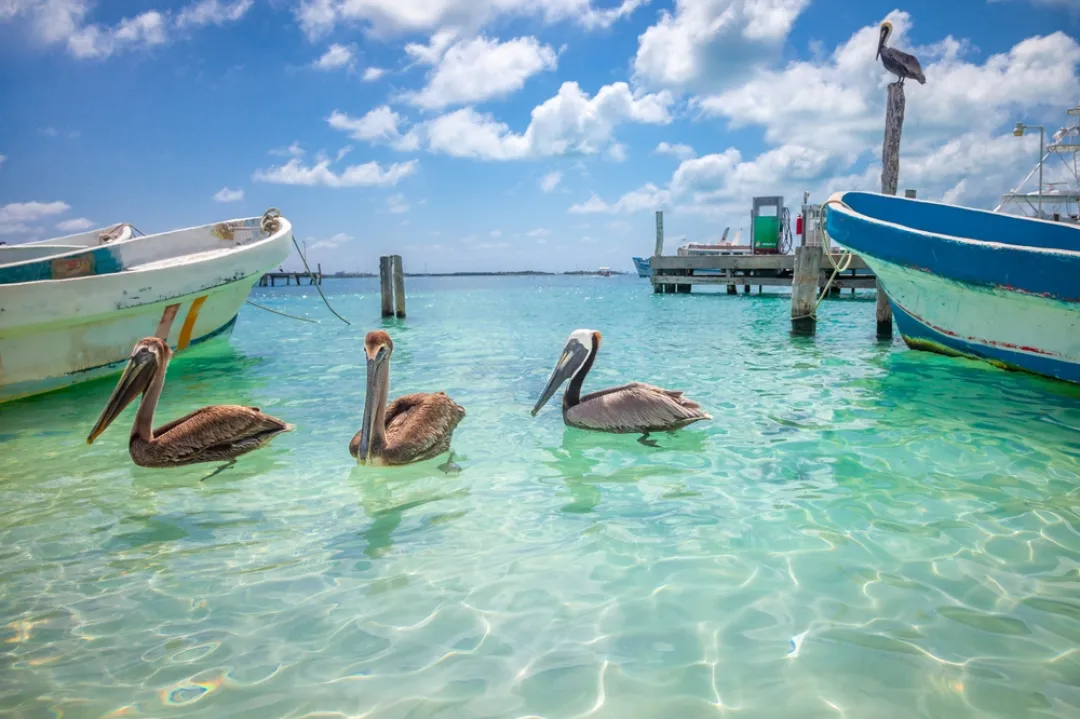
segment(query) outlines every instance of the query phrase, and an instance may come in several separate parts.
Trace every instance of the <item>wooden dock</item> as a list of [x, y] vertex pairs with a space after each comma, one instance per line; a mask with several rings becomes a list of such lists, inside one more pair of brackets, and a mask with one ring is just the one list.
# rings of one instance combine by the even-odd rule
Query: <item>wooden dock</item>
[[[690, 293], [693, 285], [726, 285], [729, 294], [736, 294], [738, 285], [742, 285], [747, 293], [753, 285], [760, 289], [764, 286], [792, 286], [795, 270], [795, 255], [761, 254], [757, 255], [676, 256], [653, 256], [650, 261], [652, 272], [651, 282], [655, 293]], [[834, 279], [832, 287], [836, 289], [872, 289], [876, 287], [876, 279], [861, 258], [853, 257], [848, 269]], [[825, 286], [835, 267], [823, 253], [820, 258], [819, 289]], [[833, 254], [833, 260], [839, 260], [839, 254]]]
[[314, 272], [274, 272], [263, 274], [258, 283], [260, 287], [274, 287], [279, 281], [283, 281], [286, 286], [291, 285], [294, 281], [297, 286], [303, 284], [302, 280], [306, 278], [308, 285], [321, 285], [323, 278], [320, 265], [319, 269]]

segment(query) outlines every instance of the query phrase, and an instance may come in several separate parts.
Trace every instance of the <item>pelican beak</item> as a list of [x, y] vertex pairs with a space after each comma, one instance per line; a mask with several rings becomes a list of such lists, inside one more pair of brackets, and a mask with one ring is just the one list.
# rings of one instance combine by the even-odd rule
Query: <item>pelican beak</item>
[[153, 376], [156, 365], [156, 356], [149, 349], [141, 348], [132, 355], [107, 403], [87, 438], [87, 444], [91, 444], [124, 410], [149, 384]]
[[374, 422], [382, 397], [381, 388], [385, 374], [384, 370], [387, 353], [385, 348], [380, 348], [374, 357], [368, 355], [367, 362], [367, 376], [366, 393], [360, 444], [357, 454], [357, 461], [362, 464], [367, 461], [370, 452], [371, 438]]
[[590, 352], [575, 339], [571, 339], [566, 345], [560, 358], [552, 372], [540, 397], [531, 411], [531, 415], [535, 416], [540, 410], [551, 398], [561, 385], [574, 375], [582, 367]]

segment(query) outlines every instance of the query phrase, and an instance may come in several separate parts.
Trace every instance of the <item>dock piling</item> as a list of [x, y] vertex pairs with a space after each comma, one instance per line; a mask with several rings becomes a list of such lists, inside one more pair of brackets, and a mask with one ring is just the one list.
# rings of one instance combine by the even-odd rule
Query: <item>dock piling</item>
[[816, 328], [815, 305], [821, 273], [821, 263], [823, 256], [823, 247], [819, 245], [805, 245], [796, 248], [792, 284], [791, 319], [793, 333], [803, 335], [813, 335]]
[[393, 316], [394, 312], [393, 303], [392, 264], [392, 260], [391, 256], [381, 256], [379, 261], [380, 267], [381, 311], [383, 317]]
[[[882, 194], [895, 195], [897, 191], [899, 171], [899, 155], [906, 103], [903, 86], [897, 82], [888, 84], [888, 91], [882, 161], [882, 174], [881, 178]], [[878, 339], [890, 339], [892, 335], [892, 312], [886, 293], [878, 282], [877, 287], [877, 304], [876, 309], [877, 333]]]
[[406, 297], [404, 280], [402, 259], [400, 255], [392, 255], [392, 265], [393, 285], [395, 301], [395, 315], [399, 318], [406, 318]]

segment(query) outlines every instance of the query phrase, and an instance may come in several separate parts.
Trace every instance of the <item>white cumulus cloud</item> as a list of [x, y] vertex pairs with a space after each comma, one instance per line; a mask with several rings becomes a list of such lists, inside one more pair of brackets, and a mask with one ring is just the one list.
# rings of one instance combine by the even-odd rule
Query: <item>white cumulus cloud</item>
[[0, 207], [0, 225], [8, 223], [30, 223], [67, 212], [71, 207], [63, 201], [42, 202], [32, 201], [11, 203]]
[[213, 195], [213, 199], [218, 202], [226, 203], [244, 200], [244, 191], [241, 187], [235, 190], [228, 187], [224, 187]]
[[631, 14], [650, 0], [624, 0], [613, 7], [597, 8], [593, 0], [302, 0], [296, 10], [297, 21], [310, 40], [326, 36], [340, 24], [359, 26], [379, 35], [432, 32], [440, 28], [462, 28], [474, 32], [498, 18], [535, 18], [547, 24], [572, 20], [587, 29], [604, 28]]
[[541, 188], [544, 193], [551, 193], [558, 185], [561, 181], [562, 177], [562, 173], [558, 171], [552, 171], [544, 176], [541, 180], [540, 185]]
[[507, 125], [469, 107], [438, 117], [426, 124], [429, 149], [454, 156], [496, 160], [504, 160], [577, 154], [596, 154], [608, 148], [617, 125], [627, 122], [650, 124], [668, 124], [671, 120], [669, 109], [674, 100], [667, 91], [651, 94], [633, 93], [626, 83], [618, 82], [603, 87], [591, 98], [574, 82], [565, 82], [561, 87], [558, 94], [533, 109], [530, 123], [522, 134], [513, 133]]
[[521, 89], [528, 78], [542, 71], [555, 69], [558, 55], [550, 46], [541, 44], [535, 37], [521, 37], [503, 42], [481, 36], [449, 45], [444, 51], [433, 42], [434, 51], [429, 47], [420, 56], [426, 61], [438, 62], [429, 75], [425, 86], [417, 91], [402, 94], [401, 99], [424, 109], [437, 110], [453, 105], [470, 104], [506, 96]]
[[338, 172], [330, 168], [331, 162], [328, 158], [310, 166], [304, 165], [299, 158], [294, 158], [284, 165], [256, 170], [253, 175], [253, 181], [278, 184], [331, 187], [392, 186], [415, 172], [418, 166], [418, 160], [392, 164], [385, 168], [377, 162], [373, 161], [357, 165], [351, 165]]
[[354, 61], [355, 52], [353, 47], [336, 43], [332, 43], [324, 54], [317, 59], [313, 65], [316, 69], [328, 71], [345, 67], [351, 67]]
[[667, 142], [662, 141], [657, 146], [655, 150], [656, 154], [668, 154], [683, 160], [690, 159], [696, 156], [695, 150], [687, 144], [677, 143], [672, 144]]
[[362, 80], [365, 82], [373, 82], [378, 80], [385, 75], [386, 70], [382, 68], [372, 66], [365, 69], [362, 75]]
[[76, 233], [91, 229], [94, 225], [93, 221], [84, 217], [80, 217], [67, 220], [57, 223], [56, 228], [65, 232]]
[[70, 55], [82, 59], [102, 59], [129, 50], [147, 49], [162, 45], [173, 39], [179, 31], [185, 31], [210, 25], [222, 25], [240, 20], [253, 7], [253, 0], [199, 0], [182, 7], [177, 12], [148, 10], [129, 17], [124, 17], [114, 24], [87, 22], [96, 4], [90, 0], [1, 0], [0, 5], [0, 23], [22, 17], [28, 18], [34, 34], [40, 41], [48, 45], [64, 45]]
[[414, 129], [403, 133], [400, 128], [404, 122], [403, 117], [384, 104], [357, 118], [334, 109], [327, 121], [332, 128], [345, 132], [353, 139], [374, 143], [383, 143], [402, 151], [410, 151], [419, 148], [420, 140], [418, 132]]
[[633, 63], [635, 80], [651, 87], [694, 88], [729, 85], [743, 80], [757, 68], [767, 64], [777, 58], [793, 25], [811, 0], [676, 0], [674, 12], [662, 11], [659, 21], [640, 35], [638, 49]]

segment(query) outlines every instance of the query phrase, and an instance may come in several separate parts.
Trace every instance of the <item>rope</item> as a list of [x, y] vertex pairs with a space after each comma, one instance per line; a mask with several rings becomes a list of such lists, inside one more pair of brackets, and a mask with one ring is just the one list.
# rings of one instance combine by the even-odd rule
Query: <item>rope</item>
[[279, 315], [293, 319], [310, 323], [319, 323], [319, 321], [312, 319], [293, 315], [279, 311], [273, 309], [256, 303], [249, 300], [245, 300], [246, 303], [263, 310]]
[[839, 273], [848, 269], [855, 255], [848, 249], [840, 253], [840, 259], [839, 263], [833, 259], [831, 249], [831, 241], [826, 228], [826, 209], [831, 204], [836, 204], [848, 207], [840, 200], [831, 198], [822, 205], [819, 226], [822, 238], [822, 243], [825, 255], [834, 269], [825, 286], [816, 300], [810, 313], [806, 315], [790, 318], [793, 320], [811, 318], [817, 321], [816, 312], [817, 308], [829, 292], [832, 284]]
[[[268, 234], [271, 234], [279, 229], [280, 225], [280, 212], [275, 208], [270, 208], [264, 214], [260, 223], [260, 228]], [[331, 312], [346, 325], [351, 325], [351, 323], [334, 310], [327, 299], [321, 288], [321, 277], [320, 283], [314, 284], [324, 303]], [[299, 255], [308, 274], [314, 279], [314, 275], [311, 271], [306, 259], [297, 242], [294, 235], [291, 239]]]

